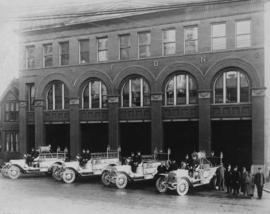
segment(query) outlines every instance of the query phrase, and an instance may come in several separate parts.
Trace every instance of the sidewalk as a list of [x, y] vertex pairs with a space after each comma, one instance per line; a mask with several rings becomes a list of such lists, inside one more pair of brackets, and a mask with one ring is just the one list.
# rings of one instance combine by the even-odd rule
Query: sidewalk
[[264, 189], [265, 192], [270, 193], [270, 182], [266, 182], [263, 189]]

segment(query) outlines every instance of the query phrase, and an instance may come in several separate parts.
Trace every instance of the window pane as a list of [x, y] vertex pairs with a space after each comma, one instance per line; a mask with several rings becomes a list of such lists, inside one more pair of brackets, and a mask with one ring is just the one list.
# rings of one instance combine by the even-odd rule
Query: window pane
[[61, 62], [60, 60], [61, 65], [68, 65], [69, 63], [69, 42], [63, 42], [61, 43], [60, 44], [60, 54]]
[[62, 109], [62, 85], [61, 83], [57, 83], [53, 85], [55, 85], [55, 109]]
[[46, 55], [44, 61], [45, 59], [44, 64], [45, 67], [49, 67], [53, 65], [53, 59], [52, 55], [48, 55], [47, 57]]
[[246, 21], [241, 21], [237, 22], [237, 35], [244, 34], [250, 34], [251, 30], [250, 32], [250, 20], [244, 20]]
[[226, 49], [226, 38], [224, 37], [220, 37], [222, 38], [213, 38], [212, 41], [212, 49], [215, 50], [219, 50]]
[[123, 88], [122, 95], [123, 103], [123, 107], [129, 107], [129, 82], [128, 80]]
[[67, 88], [64, 84], [64, 106], [65, 104], [64, 109], [68, 109], [69, 107], [69, 93]]
[[237, 36], [237, 48], [250, 47], [251, 45], [251, 41], [249, 33], [248, 35], [245, 35]]
[[92, 100], [92, 108], [97, 108], [101, 107], [99, 106], [99, 102], [100, 86], [100, 82], [98, 81], [93, 81], [92, 84], [91, 92]]
[[120, 41], [120, 48], [125, 48], [131, 46], [129, 44], [129, 40], [130, 36], [128, 35], [121, 35], [120, 37], [119, 35]]
[[197, 89], [196, 84], [193, 78], [189, 76], [189, 104], [196, 104], [197, 102], [198, 95], [197, 94]]
[[142, 32], [144, 33], [140, 33], [138, 34], [139, 40], [139, 45], [146, 45], [151, 43], [151, 41], [150, 32]]
[[107, 59], [107, 50], [103, 51], [99, 51], [98, 56], [98, 61], [106, 61]]
[[197, 46], [198, 32], [198, 28], [196, 27], [187, 27], [184, 29], [185, 45], [185, 52], [188, 53], [196, 52], [197, 50]]
[[237, 101], [237, 72], [232, 71], [225, 73], [226, 77], [226, 103], [236, 103]]
[[35, 66], [35, 54], [34, 56], [35, 52], [35, 46], [29, 46], [27, 47], [26, 48], [26, 56], [27, 64], [27, 68], [34, 68]]
[[173, 78], [169, 80], [166, 87], [166, 93], [167, 103], [165, 104], [170, 105], [174, 105], [174, 80]]
[[143, 82], [143, 106], [149, 106], [150, 104], [150, 91], [149, 86], [145, 80]]
[[223, 73], [216, 82], [215, 85], [215, 103], [223, 103]]
[[89, 107], [89, 85], [87, 85], [83, 92], [83, 104], [82, 108], [84, 109], [88, 109]]
[[106, 86], [102, 83], [101, 85], [102, 89], [101, 87], [102, 99], [102, 107], [105, 108], [107, 107], [107, 91]]
[[240, 73], [240, 102], [249, 102], [249, 85], [247, 77], [244, 74]]
[[139, 57], [141, 58], [145, 58], [150, 56], [150, 46], [140, 46], [139, 49]]
[[163, 37], [164, 42], [175, 42], [176, 38], [176, 36], [175, 29], [171, 29], [167, 30], [164, 30]]
[[89, 41], [87, 38], [86, 40], [82, 40], [78, 41], [80, 42], [80, 63], [88, 63], [89, 61]]
[[177, 105], [182, 104], [186, 104], [186, 75], [179, 75], [177, 76], [176, 77], [176, 103]]
[[51, 86], [48, 92], [47, 99], [48, 109], [51, 110], [53, 109], [53, 91], [52, 86]]
[[213, 24], [212, 27], [212, 37], [222, 37], [226, 36], [226, 25], [225, 23], [223, 24]]
[[103, 50], [107, 49], [107, 38], [100, 38], [96, 41], [98, 41], [98, 50]]
[[174, 43], [166, 43], [168, 44], [164, 44], [164, 55], [166, 55], [175, 54], [176, 48], [176, 44]]
[[129, 59], [129, 50], [131, 49], [128, 48], [124, 48], [126, 49], [120, 49], [120, 59], [123, 60]]
[[132, 99], [131, 103], [132, 101], [132, 106], [140, 106], [141, 102], [140, 101], [141, 96], [140, 95], [141, 79], [139, 78], [135, 78], [137, 79], [132, 79], [131, 82], [131, 89]]

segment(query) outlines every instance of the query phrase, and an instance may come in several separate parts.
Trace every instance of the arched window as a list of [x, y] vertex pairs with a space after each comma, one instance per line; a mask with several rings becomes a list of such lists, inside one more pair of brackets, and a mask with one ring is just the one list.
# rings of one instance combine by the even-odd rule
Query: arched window
[[83, 109], [102, 108], [106, 108], [107, 106], [107, 89], [105, 85], [99, 80], [95, 79], [91, 80], [90, 80], [84, 87], [82, 91], [81, 102], [81, 108]]
[[247, 77], [243, 72], [232, 70], [224, 72], [215, 80], [214, 87], [213, 92], [214, 90], [213, 101], [215, 103], [242, 103], [249, 102], [250, 98], [250, 90], [249, 81]]
[[176, 74], [169, 79], [165, 87], [165, 105], [179, 105], [196, 104], [197, 102], [197, 86], [195, 81], [194, 78], [187, 74]]
[[121, 93], [121, 106], [124, 107], [138, 107], [149, 106], [150, 104], [150, 88], [147, 82], [141, 77], [135, 77], [127, 80], [123, 86]]
[[49, 86], [46, 97], [46, 109], [49, 110], [60, 110], [67, 109], [69, 105], [69, 97], [67, 88], [63, 82], [59, 81], [53, 81]]

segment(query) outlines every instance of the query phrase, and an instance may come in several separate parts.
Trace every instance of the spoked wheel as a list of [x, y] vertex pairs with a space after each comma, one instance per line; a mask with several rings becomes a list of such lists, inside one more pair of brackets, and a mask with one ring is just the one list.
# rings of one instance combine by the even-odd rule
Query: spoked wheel
[[16, 179], [20, 177], [21, 173], [21, 171], [19, 167], [12, 165], [8, 170], [8, 176], [12, 179]]
[[181, 179], [178, 183], [176, 188], [177, 194], [183, 196], [187, 194], [189, 190], [189, 184], [187, 180], [185, 179]]
[[159, 193], [165, 193], [167, 190], [166, 177], [162, 176], [158, 178], [156, 182], [156, 187]]
[[116, 183], [117, 188], [122, 189], [126, 187], [128, 182], [128, 179], [126, 175], [121, 173], [122, 174], [118, 174], [116, 178], [116, 182], [115, 185]]
[[63, 181], [66, 183], [73, 183], [75, 181], [76, 177], [76, 172], [72, 169], [65, 169], [65, 171], [63, 173]]
[[110, 181], [110, 175], [108, 171], [104, 171], [102, 174], [101, 178], [102, 182], [105, 186], [109, 186], [111, 182]]
[[62, 180], [61, 175], [61, 168], [59, 166], [55, 166], [53, 167], [52, 168], [52, 176], [55, 180], [60, 181]]

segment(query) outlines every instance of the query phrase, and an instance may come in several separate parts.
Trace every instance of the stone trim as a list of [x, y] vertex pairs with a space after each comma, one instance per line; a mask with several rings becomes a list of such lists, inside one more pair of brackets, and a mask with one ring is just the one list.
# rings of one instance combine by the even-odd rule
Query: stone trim
[[163, 98], [162, 94], [151, 94], [151, 101], [162, 101], [163, 99]]
[[119, 97], [117, 96], [112, 96], [108, 97], [108, 103], [119, 103]]
[[200, 91], [202, 92], [198, 92], [198, 98], [201, 99], [210, 99], [211, 97], [211, 92], [209, 91]]
[[254, 97], [265, 96], [265, 92], [266, 88], [253, 88], [252, 91], [251, 95], [252, 93], [252, 97]]
[[34, 106], [37, 107], [43, 107], [45, 103], [45, 101], [41, 99], [36, 99], [34, 103]]
[[78, 98], [70, 98], [69, 103], [71, 105], [79, 105], [80, 103], [80, 99]]

